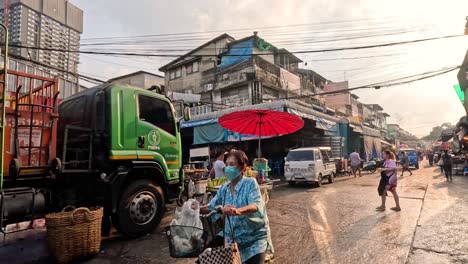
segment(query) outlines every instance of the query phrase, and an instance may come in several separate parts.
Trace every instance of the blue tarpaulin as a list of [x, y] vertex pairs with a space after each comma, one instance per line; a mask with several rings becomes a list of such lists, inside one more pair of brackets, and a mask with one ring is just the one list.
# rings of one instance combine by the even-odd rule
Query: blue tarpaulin
[[237, 63], [251, 58], [252, 57], [254, 40], [251, 38], [244, 41], [230, 45], [230, 47], [228, 51], [222, 56], [220, 65], [217, 67], [221, 68], [229, 66]]
[[194, 127], [194, 131], [193, 144], [197, 144], [216, 143], [225, 142], [225, 129], [218, 124], [219, 123], [215, 123], [213, 124], [205, 125]]

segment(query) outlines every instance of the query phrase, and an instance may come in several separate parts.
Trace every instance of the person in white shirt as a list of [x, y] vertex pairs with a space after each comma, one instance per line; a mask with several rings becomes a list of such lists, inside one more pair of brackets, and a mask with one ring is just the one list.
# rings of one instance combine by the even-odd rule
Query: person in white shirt
[[224, 169], [225, 165], [224, 161], [225, 155], [224, 157], [224, 152], [217, 152], [216, 155], [216, 160], [213, 165], [214, 175], [215, 173], [215, 178], [225, 177], [224, 176]]
[[361, 164], [362, 160], [359, 155], [360, 154], [355, 151], [357, 150], [353, 150], [349, 157], [351, 161], [351, 165], [352, 171], [354, 175], [355, 178], [356, 176], [356, 171], [360, 172], [359, 173], [359, 177], [361, 177]]

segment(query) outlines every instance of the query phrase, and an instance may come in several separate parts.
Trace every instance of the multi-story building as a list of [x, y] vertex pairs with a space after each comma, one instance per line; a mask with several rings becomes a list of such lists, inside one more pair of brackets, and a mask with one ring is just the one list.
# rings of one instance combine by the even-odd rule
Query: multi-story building
[[[208, 104], [200, 106], [204, 112], [210, 112], [234, 106], [241, 106], [266, 102], [282, 98], [295, 97], [301, 95], [301, 80], [296, 71], [301, 60], [285, 49], [280, 49], [265, 41], [255, 33], [251, 36], [237, 40], [227, 34], [222, 35], [206, 43], [160, 68], [160, 71], [165, 72], [165, 82], [167, 91], [201, 94], [201, 101]], [[194, 108], [195, 112], [200, 113], [200, 109]]]
[[[9, 62], [8, 69], [11, 70], [18, 71], [45, 77], [56, 77], [58, 80], [60, 93], [59, 94], [59, 98], [62, 99], [67, 97], [82, 90], [86, 89], [84, 86], [78, 85], [77, 80], [56, 75], [54, 72], [51, 72], [49, 67], [46, 67], [29, 60], [25, 60], [15, 55], [11, 55], [9, 58]], [[22, 83], [22, 79], [17, 80], [14, 75], [10, 75], [8, 82], [7, 92], [15, 92], [18, 85], [29, 85]]]
[[415, 136], [409, 132], [400, 127], [398, 124], [389, 124], [387, 125], [388, 129], [389, 136], [395, 140], [396, 140], [407, 143], [410, 142], [416, 142], [420, 140]]
[[[325, 104], [328, 107], [336, 110], [337, 111], [345, 113], [347, 117], [358, 123], [362, 121], [363, 111], [362, 104], [358, 101], [359, 97], [357, 95], [347, 92], [332, 94], [324, 96]], [[345, 82], [327, 83], [324, 86], [324, 92], [338, 92], [349, 88], [348, 82], [346, 80]]]
[[[77, 75], [77, 69], [79, 61], [78, 53], [70, 52], [65, 51], [75, 51], [79, 50], [80, 42], [80, 35], [83, 30], [83, 11], [66, 0], [10, 0], [8, 20], [10, 35], [10, 54], [25, 61], [36, 62], [41, 65], [40, 71], [67, 81], [73, 83], [72, 87], [65, 87], [65, 82], [62, 89], [68, 89], [71, 91], [65, 91], [61, 89], [61, 95], [71, 94], [79, 89]], [[0, 20], [4, 22], [4, 0], [0, 4]]]

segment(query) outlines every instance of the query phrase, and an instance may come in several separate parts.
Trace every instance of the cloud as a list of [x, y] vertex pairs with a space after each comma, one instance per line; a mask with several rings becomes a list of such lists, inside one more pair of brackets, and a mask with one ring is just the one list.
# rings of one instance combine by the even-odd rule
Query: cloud
[[[97, 37], [120, 36], [189, 32], [203, 32], [217, 30], [253, 28], [242, 32], [227, 32], [238, 38], [246, 36], [257, 28], [261, 37], [266, 31], [263, 27], [299, 24], [311, 24], [299, 29], [317, 32], [316, 35], [309, 33], [298, 33], [287, 38], [271, 35], [264, 39], [273, 43], [284, 43], [287, 48], [293, 50], [311, 50], [335, 47], [344, 47], [411, 39], [435, 35], [459, 33], [463, 32], [468, 1], [464, 0], [443, 1], [433, 0], [396, 0], [392, 1], [380, 0], [304, 0], [300, 1], [268, 0], [200, 0], [196, 1], [176, 0], [142, 0], [138, 1], [108, 0], [92, 1], [84, 0], [71, 1], [85, 11], [83, 39]], [[384, 48], [325, 53], [302, 54], [298, 56], [308, 62], [308, 67], [335, 81], [341, 81], [346, 77], [352, 86], [357, 86], [392, 79], [459, 64], [464, 56], [468, 42], [467, 38], [463, 40], [436, 41], [419, 45], [409, 45]], [[380, 103], [391, 116], [392, 122], [400, 122], [417, 135], [428, 133], [434, 124], [445, 121], [455, 122], [464, 112], [451, 86], [457, 82], [452, 73], [448, 75], [408, 85], [377, 90], [365, 90], [356, 92], [364, 103]], [[100, 56], [95, 58], [81, 57], [80, 71], [94, 73], [108, 78], [134, 71], [139, 67], [155, 70], [169, 61], [161, 58], [134, 58], [126, 59]], [[372, 28], [410, 30], [418, 31], [411, 34], [390, 35], [374, 38], [324, 43], [313, 43], [316, 39], [337, 38], [351, 34], [342, 30], [349, 28]], [[377, 57], [373, 59], [340, 61], [311, 61], [319, 59], [379, 55], [394, 53], [401, 54], [389, 57]], [[188, 47], [195, 47], [204, 41], [195, 41], [182, 44]], [[118, 64], [106, 64], [95, 59], [107, 60]], [[403, 116], [405, 120], [394, 120], [397, 114]], [[157, 45], [171, 47], [171, 43], [161, 43]], [[295, 45], [287, 44], [295, 40], [301, 43]], [[205, 35], [214, 37], [220, 33], [213, 33]], [[288, 32], [294, 32], [297, 28], [291, 27]], [[364, 30], [360, 35], [372, 32]], [[311, 43], [303, 43], [305, 38]], [[419, 31], [422, 27], [427, 31]], [[286, 34], [289, 30], [282, 29]]]

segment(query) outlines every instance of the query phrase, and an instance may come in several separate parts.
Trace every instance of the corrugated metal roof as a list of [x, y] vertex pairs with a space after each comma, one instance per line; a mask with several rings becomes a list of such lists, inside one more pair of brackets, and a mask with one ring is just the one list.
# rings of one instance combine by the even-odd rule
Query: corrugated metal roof
[[277, 100], [279, 101], [268, 102], [260, 104], [250, 105], [238, 107], [235, 107], [228, 109], [214, 112], [200, 115], [192, 116], [192, 120], [201, 120], [205, 119], [218, 118], [225, 114], [226, 114], [238, 111], [251, 110], [265, 109], [270, 110], [276, 110], [283, 111], [285, 107], [294, 109], [310, 115], [312, 115], [334, 122], [339, 122], [339, 119], [337, 118], [323, 113], [312, 109], [308, 107], [302, 106], [287, 100]]

